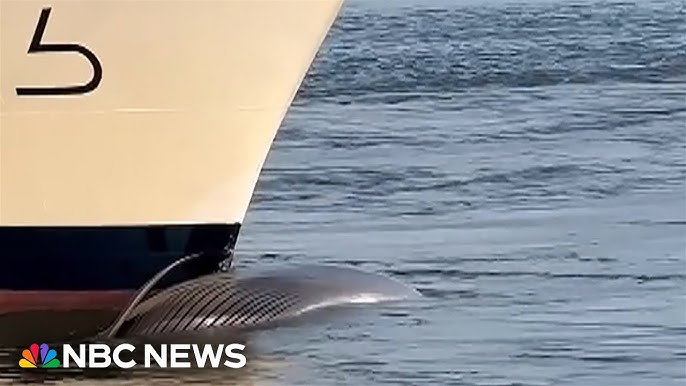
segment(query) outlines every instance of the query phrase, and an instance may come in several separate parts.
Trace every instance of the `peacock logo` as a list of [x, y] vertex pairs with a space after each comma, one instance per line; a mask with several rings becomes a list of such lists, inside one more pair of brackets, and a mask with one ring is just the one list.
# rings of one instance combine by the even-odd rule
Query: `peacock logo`
[[23, 350], [21, 358], [18, 363], [21, 368], [58, 368], [61, 364], [57, 356], [56, 350], [50, 349], [48, 345], [44, 343], [39, 345], [33, 342], [28, 349]]

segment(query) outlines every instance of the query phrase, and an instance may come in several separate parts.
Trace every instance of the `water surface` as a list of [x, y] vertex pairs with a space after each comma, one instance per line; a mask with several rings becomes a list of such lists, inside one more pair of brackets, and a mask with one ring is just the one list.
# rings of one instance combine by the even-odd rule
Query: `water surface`
[[[304, 83], [268, 158], [236, 249], [241, 267], [302, 262], [351, 265], [397, 278], [419, 289], [426, 297], [421, 301], [361, 310], [330, 323], [264, 332], [251, 338], [253, 369], [245, 375], [229, 371], [171, 374], [175, 382], [281, 385], [550, 385], [657, 386], [683, 385], [686, 378], [686, 5], [681, 1], [639, 2], [592, 2], [533, 1], [522, 3], [401, 0], [397, 1], [352, 0], [347, 4]], [[168, 375], [146, 374], [108, 379], [109, 384], [169, 383]]]

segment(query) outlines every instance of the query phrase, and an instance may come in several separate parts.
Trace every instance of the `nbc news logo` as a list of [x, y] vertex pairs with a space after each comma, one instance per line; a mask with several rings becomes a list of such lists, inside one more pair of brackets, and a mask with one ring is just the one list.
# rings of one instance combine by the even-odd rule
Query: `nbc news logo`
[[50, 349], [48, 345], [44, 343], [39, 345], [33, 342], [28, 349], [23, 350], [22, 357], [19, 361], [19, 366], [22, 368], [56, 368], [60, 367], [60, 361], [57, 357], [57, 353], [54, 349]]
[[[62, 360], [58, 359], [58, 354], [56, 350], [51, 348], [45, 343], [41, 344], [33, 343], [26, 349], [22, 351], [22, 355], [17, 364], [22, 368], [106, 368], [112, 365], [125, 369], [130, 369], [138, 365], [134, 359], [122, 360], [121, 356], [122, 352], [132, 353], [137, 349], [134, 345], [126, 343], [119, 344], [113, 348], [105, 344], [79, 344], [77, 350], [69, 344], [62, 344]], [[143, 348], [144, 358], [143, 368], [159, 367], [164, 368], [191, 368], [194, 362], [198, 368], [212, 367], [217, 368], [221, 366], [237, 369], [244, 367], [248, 361], [241, 352], [245, 349], [245, 345], [237, 344], [202, 345], [192, 344], [161, 344], [159, 349], [146, 343]], [[222, 361], [223, 356], [227, 359]]]

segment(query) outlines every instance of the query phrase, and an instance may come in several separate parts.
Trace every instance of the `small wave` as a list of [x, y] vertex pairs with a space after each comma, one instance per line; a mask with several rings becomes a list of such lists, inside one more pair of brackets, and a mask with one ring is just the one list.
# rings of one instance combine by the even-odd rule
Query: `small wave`
[[426, 269], [391, 270], [386, 273], [411, 278], [428, 277], [426, 276], [435, 277], [435, 276], [468, 279], [473, 279], [481, 277], [534, 277], [548, 279], [581, 279], [604, 280], [630, 280], [642, 283], [653, 281], [677, 281], [686, 279], [686, 274], [679, 273], [651, 275], [641, 274], [615, 273], [562, 273], [531, 271], [476, 271], [457, 269], [445, 269], [432, 268]]
[[396, 8], [382, 12], [376, 8], [348, 7], [337, 22], [298, 95], [298, 103], [324, 99], [344, 104], [356, 99], [383, 94], [382, 104], [397, 103], [420, 97], [424, 94], [463, 91], [476, 88], [542, 87], [561, 84], [593, 84], [602, 82], [657, 83], [682, 79], [686, 73], [686, 24], [682, 13], [672, 11], [675, 4], [650, 2], [646, 4], [592, 3], [581, 7], [563, 3], [543, 4], [533, 3], [492, 8], [487, 6], [446, 4], [445, 8]]

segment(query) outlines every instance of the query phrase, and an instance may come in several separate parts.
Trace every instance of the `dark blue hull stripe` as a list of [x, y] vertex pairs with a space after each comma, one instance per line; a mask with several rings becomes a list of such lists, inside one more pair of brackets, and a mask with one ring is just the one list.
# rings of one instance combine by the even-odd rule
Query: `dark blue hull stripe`
[[137, 289], [157, 272], [175, 260], [189, 253], [203, 252], [204, 256], [181, 267], [164, 285], [195, 277], [216, 270], [218, 263], [226, 257], [225, 251], [234, 247], [241, 225], [229, 224], [80, 227], [0, 227], [0, 290], [106, 290]]

